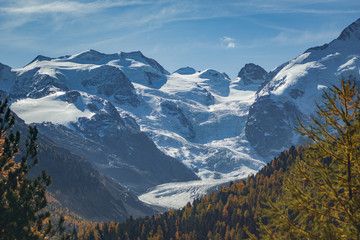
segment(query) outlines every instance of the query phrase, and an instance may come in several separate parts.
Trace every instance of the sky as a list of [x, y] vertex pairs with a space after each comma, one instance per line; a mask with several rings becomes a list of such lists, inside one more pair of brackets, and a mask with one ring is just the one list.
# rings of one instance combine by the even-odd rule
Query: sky
[[269, 71], [299, 55], [309, 48], [327, 43], [336, 38], [342, 30], [360, 17], [360, 0], [183, 0], [68, 0], [64, 1], [44, 0], [0, 0], [0, 62], [15, 68], [23, 67], [38, 55], [53, 57], [76, 54], [89, 49], [93, 49], [105, 53], [140, 51], [146, 56], [154, 59], [170, 72], [189, 65], [197, 70], [213, 69], [227, 73], [233, 80], [245, 63], [255, 63]]

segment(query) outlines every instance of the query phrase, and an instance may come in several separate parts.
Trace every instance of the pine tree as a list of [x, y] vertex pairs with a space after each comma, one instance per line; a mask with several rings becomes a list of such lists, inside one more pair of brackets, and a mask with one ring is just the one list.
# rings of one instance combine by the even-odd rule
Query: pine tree
[[[45, 237], [54, 235], [56, 230], [53, 226], [50, 219], [50, 213], [44, 210], [47, 204], [45, 193], [51, 181], [49, 176], [43, 170], [40, 175], [30, 179], [27, 175], [32, 167], [38, 164], [36, 138], [37, 140], [37, 129], [34, 127], [29, 127], [29, 133], [25, 143], [25, 149], [22, 154], [19, 149], [20, 137], [20, 132], [13, 133], [10, 129], [14, 126], [15, 119], [7, 105], [7, 101], [0, 101], [0, 198], [0, 239], [28, 239], [44, 239]], [[15, 159], [16, 154], [22, 159], [18, 162]]]
[[[317, 111], [308, 128], [303, 124], [299, 124], [298, 131], [310, 140], [310, 145], [300, 159], [299, 157], [290, 171], [289, 176], [285, 179], [282, 192], [282, 199], [268, 199], [269, 209], [264, 211], [260, 229], [264, 234], [264, 238], [271, 239], [360, 239], [360, 100], [359, 91], [355, 83], [342, 80], [340, 88], [334, 86], [324, 93], [323, 104], [317, 106]], [[270, 223], [265, 225], [266, 221]]]

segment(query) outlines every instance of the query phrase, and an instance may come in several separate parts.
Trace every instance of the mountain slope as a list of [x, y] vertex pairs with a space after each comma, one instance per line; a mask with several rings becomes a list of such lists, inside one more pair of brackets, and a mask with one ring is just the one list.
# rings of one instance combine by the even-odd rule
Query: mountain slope
[[[92, 229], [93, 234], [98, 236], [103, 239], [115, 239], [118, 237], [122, 238], [137, 239], [159, 238], [170, 239], [248, 239], [247, 231], [259, 237], [258, 225], [259, 215], [264, 208], [265, 197], [278, 198], [284, 179], [287, 175], [290, 167], [302, 153], [303, 149], [296, 149], [292, 146], [289, 151], [285, 151], [275, 158], [263, 168], [255, 175], [249, 176], [246, 181], [233, 182], [228, 186], [223, 186], [217, 193], [213, 192], [196, 200], [192, 204], [188, 203], [185, 207], [167, 212], [155, 216], [136, 219], [130, 219], [124, 223], [119, 225], [113, 224], [111, 226], [105, 223], [94, 223], [91, 227], [87, 225], [88, 229]], [[79, 237], [84, 236], [80, 233]]]
[[[71, 56], [62, 57], [55, 59], [39, 56], [22, 69], [14, 70], [9, 70], [11, 79], [1, 77], [0, 82], [10, 82], [9, 87], [2, 83], [1, 88], [12, 101], [11, 109], [28, 123], [37, 124], [41, 132], [48, 136], [55, 143], [89, 160], [101, 172], [137, 192], [142, 192], [150, 187], [166, 182], [196, 180], [197, 176], [178, 161], [162, 153], [146, 135], [140, 132], [140, 128], [132, 117], [124, 113], [121, 116], [114, 105], [121, 105], [138, 106], [140, 102], [133, 85], [129, 80], [127, 76], [136, 76], [136, 79], [146, 85], [157, 86], [162, 85], [167, 73], [160, 65], [153, 60], [145, 57], [139, 52], [107, 55], [92, 50]], [[117, 62], [124, 64], [123, 68], [112, 66]]]
[[256, 100], [250, 108], [246, 126], [246, 136], [254, 148], [263, 156], [271, 156], [280, 150], [302, 141], [299, 137], [293, 130], [299, 117], [304, 123], [308, 122], [309, 118], [315, 111], [315, 103], [320, 101], [323, 91], [332, 85], [338, 85], [342, 78], [360, 82], [360, 19], [359, 19], [341, 32], [339, 37], [328, 44], [319, 47], [311, 48], [296, 58], [280, 66], [270, 73], [265, 85], [257, 94]]
[[[46, 169], [47, 174], [51, 175], [52, 183], [48, 189], [56, 199], [60, 201], [62, 205], [77, 214], [87, 219], [95, 221], [103, 221], [114, 220], [122, 222], [130, 216], [142, 216], [154, 214], [154, 210], [140, 202], [136, 196], [127, 189], [114, 181], [95, 170], [87, 160], [55, 144], [47, 137], [40, 133], [37, 142], [39, 148], [38, 153], [39, 161], [39, 165], [33, 168], [29, 175], [38, 175], [42, 169]], [[21, 119], [17, 118], [15, 128], [15, 130], [21, 131], [22, 139], [24, 142], [27, 134], [27, 126]]]

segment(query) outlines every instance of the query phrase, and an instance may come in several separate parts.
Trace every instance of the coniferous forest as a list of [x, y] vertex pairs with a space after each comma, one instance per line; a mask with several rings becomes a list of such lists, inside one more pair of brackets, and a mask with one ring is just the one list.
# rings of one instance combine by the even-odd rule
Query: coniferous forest
[[[44, 172], [31, 180], [26, 177], [27, 172], [37, 162], [35, 149], [36, 129], [30, 128], [30, 132], [26, 145], [26, 153], [21, 162], [16, 163], [13, 156], [17, 154], [20, 136], [9, 132], [13, 124], [13, 119], [4, 102], [1, 111], [2, 126], [1, 145], [1, 176], [0, 180], [1, 194], [1, 239], [10, 239], [9, 231], [15, 229], [18, 234], [14, 239], [44, 239], [48, 238], [79, 239], [232, 239], [360, 239], [360, 99], [358, 87], [352, 81], [342, 81], [340, 88], [334, 86], [325, 92], [322, 102], [318, 104], [317, 114], [313, 116], [310, 124], [299, 123], [297, 131], [308, 139], [305, 146], [293, 147], [281, 153], [255, 175], [250, 175], [247, 179], [232, 183], [177, 210], [171, 210], [162, 214], [135, 219], [131, 218], [121, 223], [113, 222], [92, 222], [84, 220], [64, 208], [49, 194], [45, 201], [45, 189], [50, 183], [50, 179]], [[59, 226], [51, 224], [60, 218]], [[28, 163], [29, 159], [35, 159], [34, 163]], [[26, 206], [21, 209], [16, 206]]]

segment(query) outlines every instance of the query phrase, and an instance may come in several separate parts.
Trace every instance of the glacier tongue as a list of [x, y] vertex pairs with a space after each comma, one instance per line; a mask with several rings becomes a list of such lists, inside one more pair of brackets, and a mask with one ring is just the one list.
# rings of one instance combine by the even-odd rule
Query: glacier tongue
[[180, 208], [184, 206], [189, 202], [191, 203], [194, 200], [202, 197], [203, 195], [208, 194], [212, 190], [216, 190], [220, 185], [229, 184], [229, 182], [245, 178], [250, 174], [254, 174], [257, 172], [255, 170], [248, 168], [244, 166], [230, 174], [222, 175], [221, 178], [203, 178], [199, 180], [185, 182], [171, 183], [162, 184], [150, 189], [145, 193], [139, 196], [139, 199], [144, 202], [152, 205], [161, 206], [169, 209], [176, 208]]

